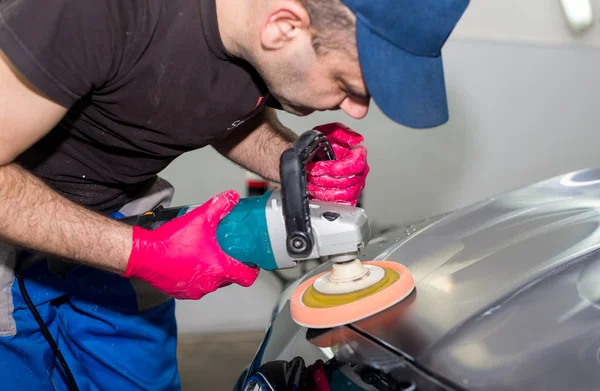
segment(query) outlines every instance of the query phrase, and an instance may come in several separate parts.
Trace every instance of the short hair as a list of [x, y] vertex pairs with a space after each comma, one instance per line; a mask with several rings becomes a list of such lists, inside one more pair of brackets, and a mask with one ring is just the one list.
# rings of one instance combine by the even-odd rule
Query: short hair
[[339, 0], [300, 0], [303, 5], [309, 14], [311, 26], [314, 32], [312, 43], [313, 47], [318, 54], [329, 49], [349, 49], [354, 47], [356, 42], [355, 33], [355, 21], [352, 12]]

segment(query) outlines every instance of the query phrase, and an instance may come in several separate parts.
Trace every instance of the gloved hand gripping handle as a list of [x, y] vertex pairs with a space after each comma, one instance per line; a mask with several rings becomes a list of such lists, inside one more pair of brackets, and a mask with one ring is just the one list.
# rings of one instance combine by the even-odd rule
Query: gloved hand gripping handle
[[[311, 130], [302, 134], [282, 155], [280, 159], [281, 195], [287, 239], [286, 244], [288, 253], [291, 257], [298, 258], [304, 257], [311, 253], [314, 243], [310, 222], [310, 215], [305, 165], [314, 159], [331, 160], [335, 159], [333, 150], [326, 137], [319, 131]], [[217, 237], [219, 245], [225, 253], [245, 264], [257, 266], [266, 270], [274, 270], [278, 268], [273, 256], [273, 251], [268, 232], [265, 211], [271, 192], [259, 197], [242, 198], [239, 202], [220, 223], [217, 229]], [[147, 213], [121, 219], [125, 223], [149, 229], [155, 229], [171, 220], [192, 210], [199, 205], [167, 208], [159, 207]]]
[[300, 258], [308, 256], [313, 249], [314, 241], [310, 221], [310, 215], [306, 176], [306, 164], [316, 159], [321, 160], [334, 160], [335, 158], [333, 150], [327, 138], [320, 132], [316, 130], [311, 130], [302, 134], [282, 155], [280, 161], [281, 195], [287, 238], [286, 246], [289, 256]]

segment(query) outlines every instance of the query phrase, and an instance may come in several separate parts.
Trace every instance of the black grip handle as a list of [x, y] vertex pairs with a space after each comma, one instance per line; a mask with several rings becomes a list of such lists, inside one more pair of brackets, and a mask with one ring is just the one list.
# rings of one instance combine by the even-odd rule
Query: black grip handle
[[306, 171], [305, 167], [307, 163], [316, 160], [335, 160], [335, 154], [327, 138], [320, 132], [314, 129], [301, 134], [297, 140], [280, 156], [280, 174], [282, 205], [287, 237], [286, 244], [288, 254], [293, 257], [306, 257], [312, 252], [314, 241], [310, 220], [309, 197], [307, 187]]

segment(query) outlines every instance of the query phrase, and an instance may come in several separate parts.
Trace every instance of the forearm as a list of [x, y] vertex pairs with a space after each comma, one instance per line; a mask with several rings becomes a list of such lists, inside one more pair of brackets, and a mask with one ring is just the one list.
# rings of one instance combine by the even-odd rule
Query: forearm
[[213, 145], [217, 151], [230, 160], [250, 171], [274, 182], [279, 182], [279, 160], [281, 155], [298, 136], [279, 122], [275, 110], [267, 108], [262, 115], [249, 122], [246, 126], [225, 139]]
[[0, 234], [6, 241], [20, 246], [65, 258], [77, 263], [85, 264], [121, 274], [125, 272], [132, 244], [132, 228], [86, 209], [70, 201], [56, 193], [41, 181], [16, 164], [11, 164], [0, 167]]
[[118, 223], [84, 208], [60, 196], [41, 181], [14, 163], [14, 159], [51, 131], [69, 110], [47, 98], [25, 78], [4, 54], [0, 51], [0, 234], [0, 238], [16, 245], [118, 273], [125, 272], [132, 245], [132, 228], [122, 223]]

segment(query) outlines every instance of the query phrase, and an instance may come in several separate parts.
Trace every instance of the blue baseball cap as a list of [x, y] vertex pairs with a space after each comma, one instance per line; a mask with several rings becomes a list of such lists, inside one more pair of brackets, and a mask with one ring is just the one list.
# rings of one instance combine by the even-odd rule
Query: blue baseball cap
[[359, 59], [366, 85], [372, 98], [385, 115], [394, 121], [412, 128], [429, 128], [438, 126], [448, 121], [448, 108], [441, 50], [447, 39], [469, 4], [469, 0], [340, 0], [356, 15], [356, 35]]

